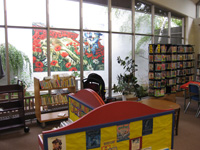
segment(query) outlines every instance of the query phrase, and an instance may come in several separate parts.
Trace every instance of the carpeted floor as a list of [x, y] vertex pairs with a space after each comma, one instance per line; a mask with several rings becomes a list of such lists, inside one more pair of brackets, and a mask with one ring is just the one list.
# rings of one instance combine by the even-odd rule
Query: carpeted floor
[[[197, 107], [197, 103], [193, 102], [188, 110], [186, 114], [184, 114], [183, 109], [183, 98], [178, 97], [177, 99], [177, 103], [180, 104], [181, 108], [179, 124], [179, 127], [178, 136], [174, 136], [174, 149], [177, 150], [199, 150], [200, 148], [200, 115], [199, 118], [196, 118], [195, 115]], [[45, 128], [41, 128], [37, 123], [36, 121], [31, 122], [33, 123], [27, 122], [27, 124], [30, 128], [30, 132], [29, 133], [25, 133], [24, 134], [23, 129], [16, 130], [12, 130], [8, 132], [6, 132], [0, 133], [0, 149], [3, 150], [38, 150], [38, 144], [37, 135], [41, 133], [43, 132], [41, 131], [52, 129], [53, 127], [57, 127], [60, 123], [60, 121], [56, 122], [51, 122], [47, 124]]]

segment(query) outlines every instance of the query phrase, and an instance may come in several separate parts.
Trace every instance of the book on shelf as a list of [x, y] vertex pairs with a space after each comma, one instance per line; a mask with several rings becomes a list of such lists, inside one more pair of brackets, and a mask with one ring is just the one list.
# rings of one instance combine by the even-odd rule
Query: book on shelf
[[154, 78], [155, 79], [161, 79], [161, 72], [156, 72]]
[[155, 53], [161, 53], [161, 49], [160, 44], [158, 44], [155, 49]]
[[149, 53], [153, 54], [154, 53], [153, 49], [153, 45], [149, 45]]
[[149, 64], [149, 71], [154, 71], [154, 64]]
[[154, 81], [154, 87], [156, 88], [160, 88], [161, 86], [161, 81]]
[[165, 79], [166, 75], [166, 73], [167, 72], [163, 71], [161, 73], [161, 79]]
[[166, 45], [161, 45], [161, 53], [166, 53], [166, 49], [167, 49]]
[[170, 55], [166, 55], [166, 61], [171, 61], [171, 56]]
[[155, 70], [157, 71], [161, 71], [162, 67], [162, 64], [155, 64]]
[[154, 81], [149, 81], [149, 87], [154, 87]]
[[153, 62], [153, 55], [149, 55], [149, 62]]
[[177, 51], [177, 46], [172, 46], [171, 49], [172, 49], [172, 53], [176, 53]]
[[42, 106], [46, 105], [50, 105], [61, 104], [68, 103], [67, 96], [65, 95], [60, 94], [54, 95], [48, 95], [50, 94], [41, 96], [41, 105], [44, 105]]
[[156, 62], [161, 62], [162, 60], [162, 55], [155, 55], [154, 60]]
[[154, 73], [153, 72], [149, 72], [149, 79], [154, 79]]
[[149, 95], [150, 96], [154, 96], [154, 89], [149, 89], [149, 93], [148, 91]]
[[51, 80], [43, 80], [38, 82], [40, 83], [40, 88], [43, 89], [51, 89], [52, 87]]

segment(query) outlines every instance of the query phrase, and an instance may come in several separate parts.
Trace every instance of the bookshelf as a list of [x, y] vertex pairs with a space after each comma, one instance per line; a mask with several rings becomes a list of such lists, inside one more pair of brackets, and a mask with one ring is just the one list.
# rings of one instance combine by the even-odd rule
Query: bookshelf
[[[71, 76], [67, 77], [62, 77], [50, 79], [42, 80], [40, 81], [39, 79], [35, 78], [34, 77], [34, 82], [35, 102], [35, 112], [37, 120], [41, 123], [42, 123], [42, 126], [45, 126], [45, 122], [46, 122], [63, 119], [67, 119], [68, 117], [68, 110], [67, 106], [68, 106], [67, 94], [70, 93], [74, 93], [76, 92], [75, 81], [75, 77]], [[51, 111], [51, 107], [55, 106], [60, 105], [66, 106], [64, 107], [67, 109], [55, 111]], [[43, 94], [41, 93], [45, 92], [45, 94]]]
[[7, 130], [14, 128], [24, 127], [24, 131], [25, 133], [29, 132], [29, 126], [28, 128], [25, 124], [24, 102], [24, 91], [22, 82], [18, 80], [18, 84], [0, 86], [0, 95], [2, 95], [5, 97], [1, 97], [0, 100], [0, 131]]
[[196, 77], [196, 81], [198, 81], [199, 83], [200, 79], [200, 54], [197, 54], [197, 68]]
[[193, 81], [194, 79], [194, 50], [192, 45], [182, 45], [162, 44], [150, 44], [149, 47], [149, 96], [153, 96], [158, 97], [164, 96], [166, 94], [170, 94], [175, 93], [180, 90], [180, 86], [185, 83], [189, 81]]

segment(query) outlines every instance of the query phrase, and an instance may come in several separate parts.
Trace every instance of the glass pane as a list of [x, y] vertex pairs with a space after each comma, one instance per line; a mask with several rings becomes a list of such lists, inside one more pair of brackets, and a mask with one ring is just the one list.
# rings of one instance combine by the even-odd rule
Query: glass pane
[[46, 26], [46, 0], [7, 0], [7, 19], [8, 25], [23, 26], [33, 26], [31, 25], [35, 22], [40, 22]]
[[131, 10], [127, 10], [118, 8], [112, 8], [112, 31], [119, 32], [126, 32], [131, 33], [132, 31], [132, 15]]
[[157, 8], [155, 8], [155, 13], [154, 28], [154, 34], [156, 35], [163, 36], [163, 35], [167, 36], [168, 34], [168, 12], [165, 11], [161, 9]]
[[174, 16], [172, 16], [171, 21], [171, 36], [174, 37], [180, 37], [181, 39], [182, 35], [182, 19], [180, 18], [178, 18]]
[[108, 31], [108, 9], [107, 5], [99, 5], [88, 3], [83, 3], [83, 27], [84, 29], [93, 30], [99, 30]]
[[[116, 34], [112, 34], [112, 86], [118, 83], [117, 76], [121, 73], [123, 74], [124, 72], [123, 67], [119, 65], [116, 58], [120, 56], [121, 59], [125, 59], [126, 56], [132, 57], [132, 36], [130, 35]], [[120, 93], [113, 93], [114, 95]]]
[[197, 18], [200, 18], [200, 2], [197, 6]]
[[60, 1], [54, 0], [50, 0], [49, 3], [49, 7], [50, 25], [51, 27], [64, 28], [71, 28], [78, 29], [80, 25], [79, 21], [80, 15], [79, 6], [79, 2], [75, 1], [67, 0], [58, 0]]
[[6, 54], [5, 47], [5, 30], [2, 28], [0, 28], [0, 55], [1, 59], [0, 64], [1, 62], [0, 67], [0, 85], [7, 85], [7, 81], [6, 72], [7, 71], [6, 68], [6, 57], [5, 52]]
[[141, 2], [136, 1], [135, 6], [135, 11], [136, 9], [135, 16], [135, 31], [136, 33], [149, 34], [151, 33], [151, 6], [143, 3]]
[[155, 44], [168, 44], [168, 38], [166, 37], [157, 37], [153, 38], [155, 39]]
[[[34, 88], [33, 79], [34, 74], [32, 74], [33, 59], [32, 55], [32, 30], [30, 29], [8, 29], [8, 33], [9, 53], [9, 62], [11, 67], [10, 68], [10, 78], [11, 84], [15, 84], [17, 79], [18, 79], [22, 80], [25, 85], [26, 85], [28, 89], [26, 90], [30, 90], [33, 91]], [[37, 74], [37, 78], [39, 75], [40, 74]]]
[[135, 61], [137, 66], [137, 70], [135, 74], [138, 80], [138, 83], [145, 86], [148, 86], [148, 73], [149, 69], [148, 68], [149, 64], [148, 57], [148, 46], [151, 42], [151, 36], [136, 36], [135, 39], [136, 44], [135, 51]]
[[[83, 61], [84, 67], [84, 78], [87, 78], [89, 74], [94, 73], [95, 73], [101, 76], [104, 81], [105, 85], [105, 88], [108, 89], [108, 34], [106, 33], [85, 32], [84, 32], [84, 45], [83, 43], [84, 51], [84, 63]], [[108, 94], [107, 91], [106, 94]]]
[[3, 0], [0, 0], [0, 25], [4, 25], [4, 4]]
[[183, 41], [182, 38], [171, 38], [171, 44], [183, 44], [182, 41]]

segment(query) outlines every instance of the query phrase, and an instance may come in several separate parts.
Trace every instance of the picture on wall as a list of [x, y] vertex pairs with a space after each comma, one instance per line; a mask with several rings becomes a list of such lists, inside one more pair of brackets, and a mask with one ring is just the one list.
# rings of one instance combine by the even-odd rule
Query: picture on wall
[[[49, 41], [50, 47], [50, 65], [51, 71], [80, 71], [80, 33], [75, 31], [54, 30], [50, 30], [50, 37]], [[84, 71], [97, 70], [104, 70], [104, 51], [103, 34], [99, 32], [83, 32], [83, 67]], [[48, 67], [47, 56], [48, 53], [47, 50], [48, 41], [47, 36], [47, 29], [33, 29], [32, 35], [33, 47], [33, 72], [47, 72]], [[35, 23], [32, 27], [43, 27], [42, 23]]]

